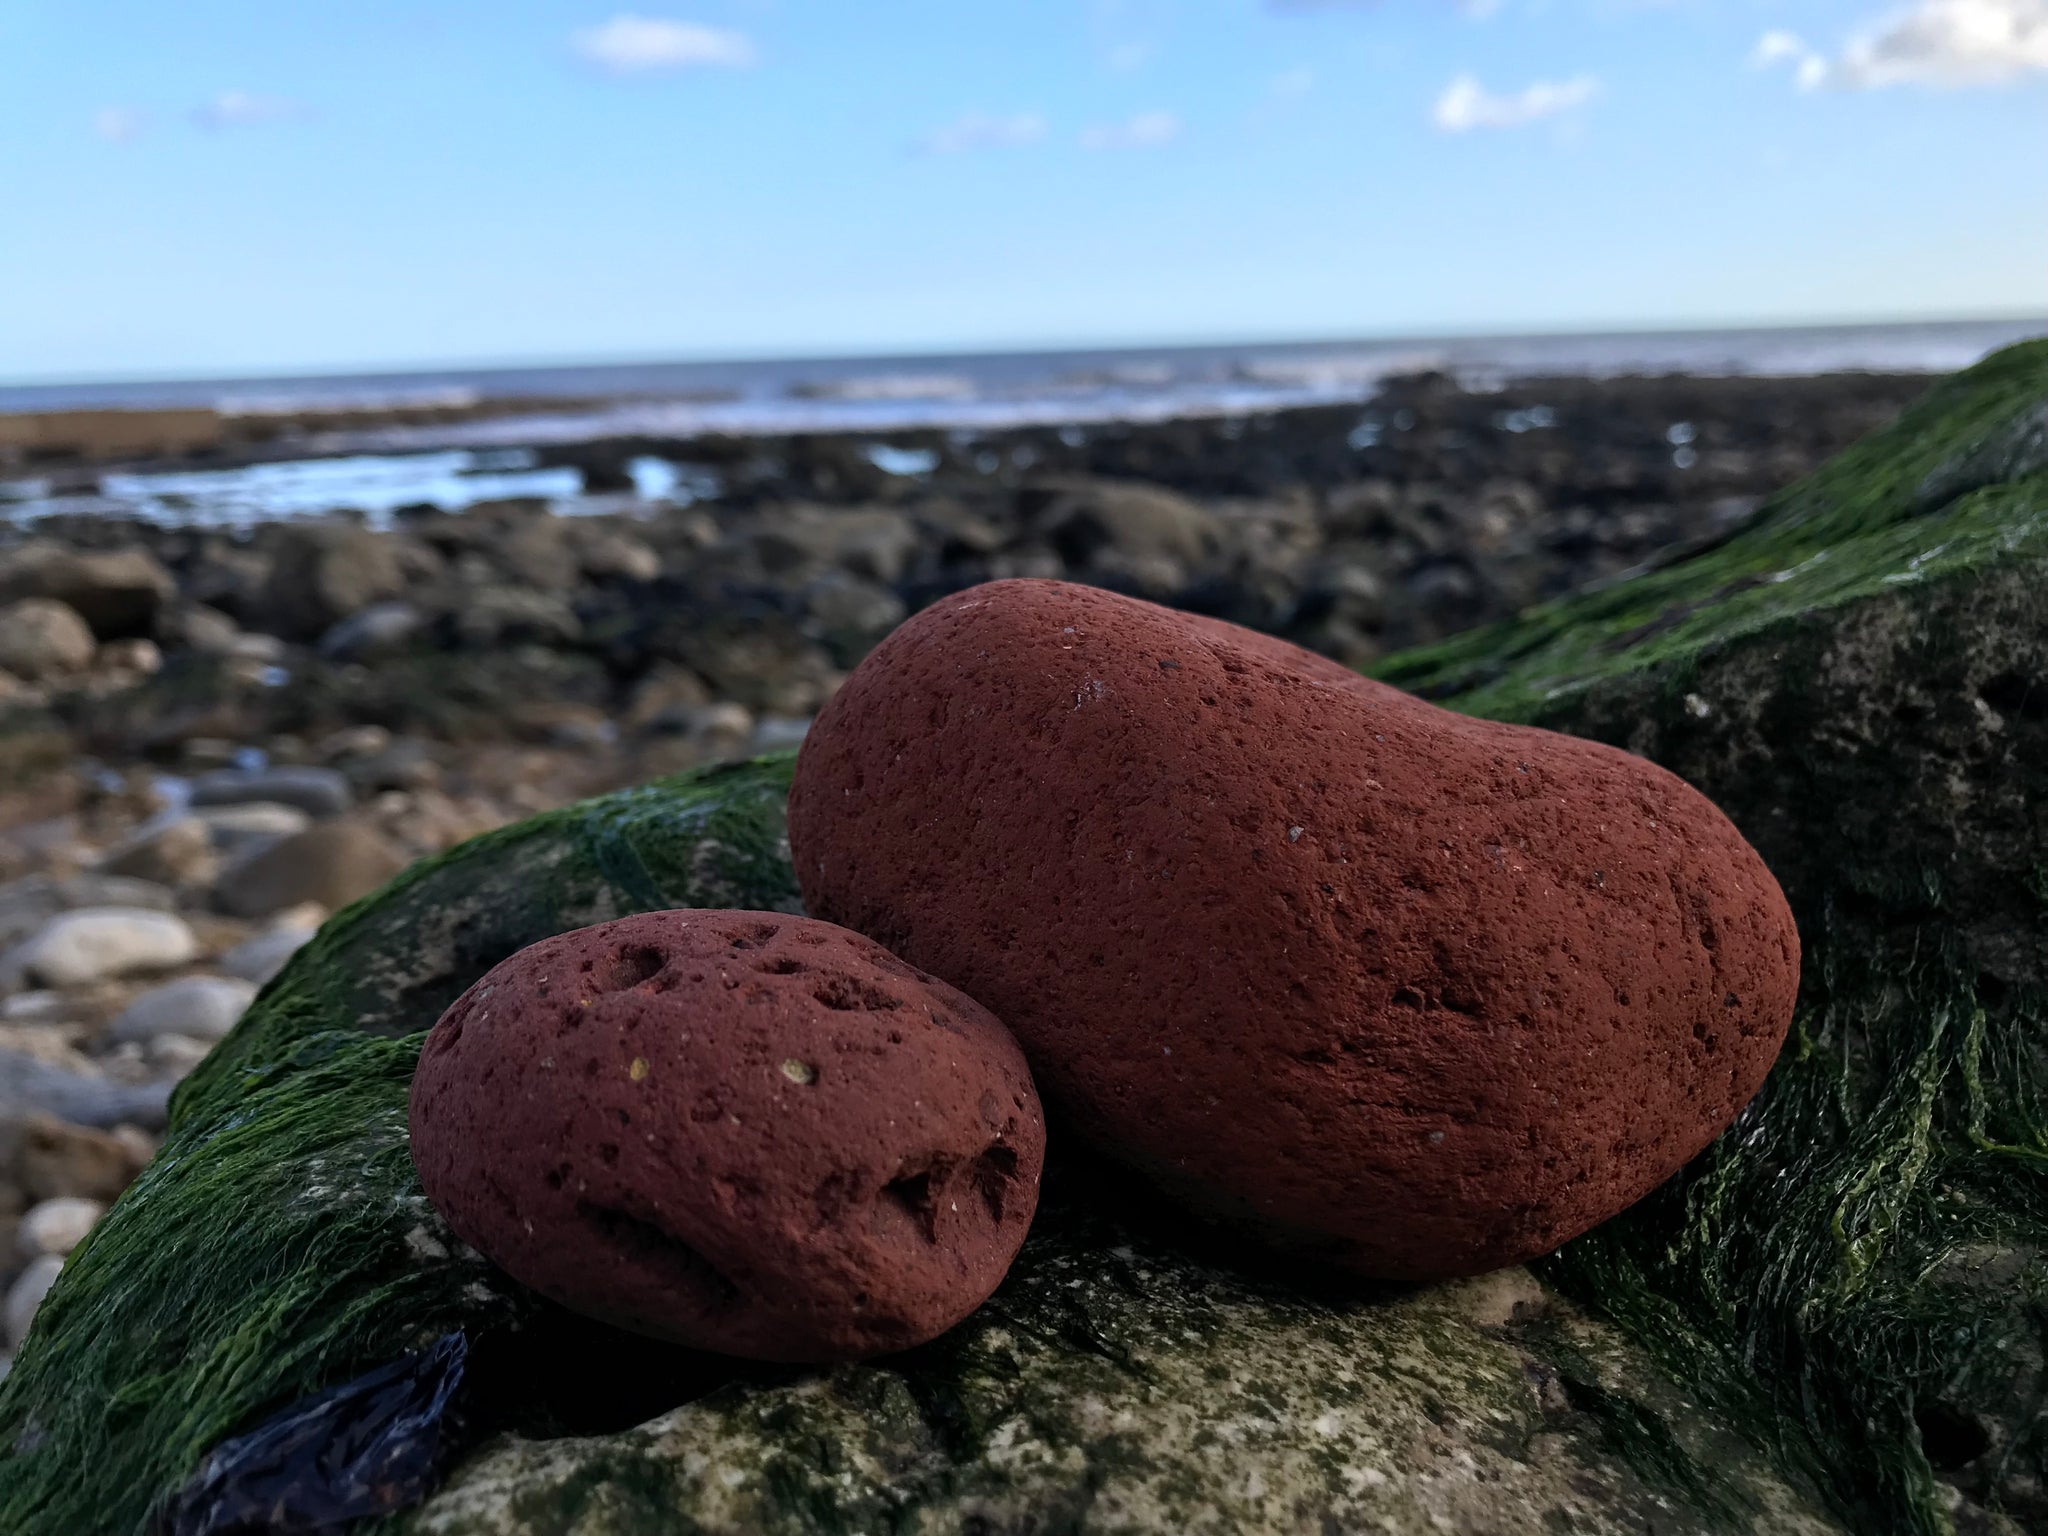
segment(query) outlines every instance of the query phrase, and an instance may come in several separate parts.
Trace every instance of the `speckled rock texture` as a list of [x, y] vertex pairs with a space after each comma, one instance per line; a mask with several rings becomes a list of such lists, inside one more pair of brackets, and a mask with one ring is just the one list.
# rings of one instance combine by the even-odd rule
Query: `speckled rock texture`
[[976, 1003], [854, 933], [782, 913], [684, 909], [635, 915], [546, 939], [500, 963], [451, 1005], [427, 1039], [411, 1093], [410, 1139], [424, 1189], [458, 1234], [517, 1278], [573, 1309], [649, 1335], [724, 1353], [784, 1362], [852, 1359], [926, 1343], [973, 1311], [1003, 1278], [1032, 1220], [1045, 1144], [1040, 1108], [1021, 1052], [1004, 1027]]
[[906, 623], [867, 659], [822, 714], [800, 754], [790, 806], [790, 844], [809, 911], [860, 930], [986, 1002], [1019, 1034], [1048, 1097], [1075, 1128], [1202, 1210], [1372, 1275], [1414, 1280], [1475, 1273], [1543, 1254], [1625, 1208], [1674, 1173], [1730, 1122], [1761, 1084], [1787, 1031], [1799, 974], [1798, 938], [1783, 896], [1759, 857], [1709, 801], [1667, 771], [1606, 745], [1452, 714], [1272, 638], [1086, 587], [1009, 580], [955, 594]]

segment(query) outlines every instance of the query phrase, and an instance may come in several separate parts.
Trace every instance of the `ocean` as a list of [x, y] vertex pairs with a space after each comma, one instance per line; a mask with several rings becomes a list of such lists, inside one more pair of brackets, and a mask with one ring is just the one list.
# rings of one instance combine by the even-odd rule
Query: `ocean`
[[[574, 471], [530, 465], [524, 448], [605, 438], [821, 432], [882, 433], [928, 427], [973, 431], [1025, 425], [1157, 420], [1367, 400], [1388, 376], [1436, 368], [1480, 389], [1511, 378], [1645, 374], [1804, 375], [1850, 370], [1940, 373], [1966, 366], [2002, 345], [2048, 331], [2048, 318], [1907, 324], [1560, 335], [1482, 336], [890, 357], [433, 370], [372, 374], [0, 387], [0, 413], [98, 408], [207, 407], [240, 416], [493, 404], [489, 414], [426, 425], [327, 429], [297, 458], [226, 469], [103, 475], [90, 489], [38, 479], [0, 480], [0, 521], [20, 521], [62, 511], [108, 512], [167, 521], [234, 524], [352, 507], [377, 520], [399, 506], [426, 501], [452, 508], [497, 496], [546, 496], [567, 511], [610, 509], [616, 498], [582, 498]], [[688, 471], [652, 457], [633, 469], [639, 497], [674, 501], [694, 494]]]

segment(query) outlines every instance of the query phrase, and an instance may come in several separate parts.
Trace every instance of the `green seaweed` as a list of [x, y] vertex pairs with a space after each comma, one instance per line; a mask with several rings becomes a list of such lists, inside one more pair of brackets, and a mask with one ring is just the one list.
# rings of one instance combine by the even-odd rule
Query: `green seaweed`
[[1389, 658], [1372, 670], [1382, 679], [1471, 714], [1534, 721], [1572, 694], [1619, 675], [1684, 665], [1704, 648], [1904, 584], [1931, 582], [2040, 548], [2048, 533], [2048, 511], [2039, 489], [2048, 469], [2042, 376], [2048, 372], [2048, 340], [2017, 345], [1944, 382], [1894, 423], [1766, 503], [1751, 521], [1719, 546], [1596, 591], [1559, 599], [1525, 615]]

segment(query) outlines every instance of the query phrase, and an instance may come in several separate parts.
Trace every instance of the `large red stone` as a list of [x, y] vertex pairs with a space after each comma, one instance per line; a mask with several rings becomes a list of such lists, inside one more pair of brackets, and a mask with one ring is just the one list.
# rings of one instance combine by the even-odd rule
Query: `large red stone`
[[790, 841], [808, 909], [864, 932], [984, 1001], [1015, 1030], [1062, 1121], [1203, 1210], [1374, 1275], [1415, 1279], [1477, 1272], [1542, 1254], [1624, 1208], [1667, 1178], [1726, 1126], [1760, 1086], [1790, 1024], [1799, 940], [1782, 894], [1759, 858], [1716, 807], [1670, 773], [1606, 745], [1451, 714], [1270, 637], [1096, 590], [1048, 581], [1003, 581], [956, 594], [907, 621], [862, 663], [820, 716], [801, 750], [790, 807]]
[[498, 965], [449, 1008], [427, 1039], [412, 1087], [412, 1153], [426, 1193], [460, 1236], [519, 1280], [574, 1309], [639, 1332], [706, 1349], [767, 1360], [826, 1361], [901, 1349], [933, 1338], [971, 1312], [1002, 1280], [1033, 1217], [1044, 1150], [1041, 1109], [1017, 1042], [980, 1005], [860, 936], [824, 923], [777, 913], [677, 910], [633, 916], [544, 940]]

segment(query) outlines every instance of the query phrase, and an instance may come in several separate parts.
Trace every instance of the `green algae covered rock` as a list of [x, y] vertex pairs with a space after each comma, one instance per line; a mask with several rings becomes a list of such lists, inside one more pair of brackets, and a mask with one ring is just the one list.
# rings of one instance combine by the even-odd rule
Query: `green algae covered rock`
[[177, 1096], [167, 1147], [68, 1265], [0, 1395], [0, 1532], [136, 1532], [212, 1444], [282, 1406], [459, 1327], [493, 1360], [489, 1398], [507, 1404], [427, 1503], [380, 1526], [394, 1532], [625, 1536], [648, 1532], [1880, 1531], [2001, 1533], [2048, 1527], [2048, 1033], [2048, 344], [2014, 348], [1954, 380], [1710, 551], [1385, 666], [1382, 676], [1462, 708], [1614, 740], [1676, 769], [1721, 803], [1770, 862], [1799, 915], [1808, 961], [1794, 1037], [1763, 1095], [1719, 1142], [1662, 1191], [1540, 1266], [1430, 1291], [1321, 1293], [1302, 1276], [1249, 1276], [1135, 1217], [1090, 1175], [1055, 1181], [1012, 1278], [968, 1325], [918, 1352], [826, 1373], [765, 1373], [602, 1345], [462, 1251], [420, 1197], [403, 1141], [404, 1095], [420, 1032], [477, 973], [543, 934], [649, 906], [794, 904], [780, 824], [786, 759], [679, 779], [543, 817], [457, 849], [334, 919]]

